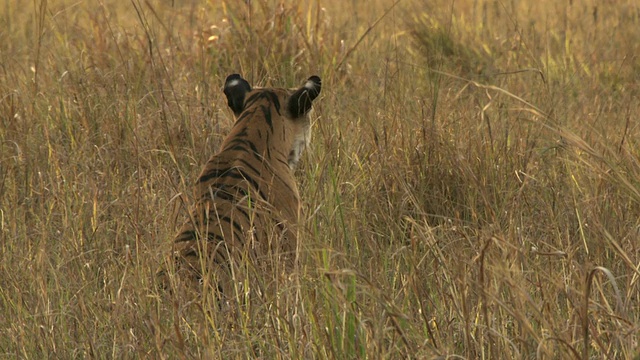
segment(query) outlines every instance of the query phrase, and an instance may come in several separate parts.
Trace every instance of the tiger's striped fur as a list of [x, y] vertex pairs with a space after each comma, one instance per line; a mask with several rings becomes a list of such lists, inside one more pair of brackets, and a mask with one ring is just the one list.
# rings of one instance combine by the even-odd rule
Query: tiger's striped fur
[[[231, 284], [235, 267], [242, 259], [254, 261], [256, 257], [270, 250], [293, 253], [297, 244], [295, 228], [300, 213], [300, 200], [297, 186], [292, 171], [310, 139], [310, 122], [308, 114], [314, 100], [321, 91], [321, 79], [313, 75], [299, 89], [265, 88], [252, 88], [249, 83], [238, 74], [227, 76], [224, 89], [228, 104], [237, 119], [230, 133], [222, 143], [221, 150], [210, 158], [196, 181], [195, 190], [195, 202], [190, 210], [189, 218], [182, 226], [173, 240], [173, 262], [178, 276], [196, 280], [204, 280], [206, 274], [215, 274], [216, 288], [228, 297], [231, 292]], [[162, 271], [163, 282], [167, 282], [166, 271]]]

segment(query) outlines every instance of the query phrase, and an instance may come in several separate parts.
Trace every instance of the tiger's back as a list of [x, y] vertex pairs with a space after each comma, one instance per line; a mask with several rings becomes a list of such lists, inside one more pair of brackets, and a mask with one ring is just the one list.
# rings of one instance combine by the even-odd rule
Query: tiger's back
[[[231, 293], [231, 283], [238, 265], [246, 261], [253, 261], [271, 251], [285, 254], [294, 252], [297, 244], [295, 227], [299, 218], [300, 200], [297, 185], [292, 172], [310, 138], [310, 121], [308, 115], [313, 101], [321, 91], [321, 80], [316, 76], [311, 77], [299, 89], [265, 88], [252, 88], [249, 83], [236, 74], [227, 77], [224, 90], [229, 106], [237, 119], [230, 133], [222, 143], [220, 151], [209, 159], [197, 179], [194, 192], [196, 200], [189, 212], [189, 218], [181, 227], [173, 241], [172, 261], [178, 277], [190, 281], [207, 279], [212, 274], [218, 290], [227, 296]], [[163, 283], [168, 281], [166, 271], [162, 271]]]

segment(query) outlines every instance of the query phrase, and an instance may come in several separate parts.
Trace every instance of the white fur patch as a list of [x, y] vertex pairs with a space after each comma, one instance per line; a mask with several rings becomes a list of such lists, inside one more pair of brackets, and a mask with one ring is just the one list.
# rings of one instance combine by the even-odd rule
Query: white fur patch
[[299, 161], [301, 156], [303, 152], [310, 142], [310, 126], [306, 126], [303, 131], [297, 134], [294, 140], [291, 152], [290, 152], [288, 161], [290, 169], [294, 169]]
[[239, 79], [235, 79], [227, 83], [227, 87], [232, 87], [237, 86], [240, 82], [240, 80]]

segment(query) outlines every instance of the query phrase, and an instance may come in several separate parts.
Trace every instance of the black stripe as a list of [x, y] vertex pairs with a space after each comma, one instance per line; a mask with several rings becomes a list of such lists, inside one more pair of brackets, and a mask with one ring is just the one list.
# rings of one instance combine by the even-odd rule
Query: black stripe
[[237, 167], [225, 168], [217, 168], [213, 167], [215, 168], [207, 169], [207, 172], [199, 177], [198, 182], [201, 183], [205, 182], [211, 179], [228, 175], [226, 174], [233, 171], [237, 171]]
[[[248, 196], [248, 190], [242, 187], [236, 185], [232, 185], [222, 184], [220, 186], [216, 186], [213, 195], [215, 199], [220, 198], [224, 200], [236, 200], [242, 197]], [[237, 195], [240, 194], [240, 197]]]
[[216, 233], [208, 232], [207, 235], [207, 241], [210, 242], [219, 242], [224, 241], [224, 237]]
[[207, 192], [207, 194], [212, 194], [213, 196], [214, 197], [210, 200], [218, 200], [218, 199], [231, 202], [235, 200], [236, 198], [235, 194], [230, 193], [225, 190], [217, 190], [212, 193], [211, 192]]
[[178, 243], [183, 242], [194, 240], [198, 237], [196, 237], [196, 232], [194, 231], [185, 231], [176, 236], [174, 243]]
[[234, 135], [236, 137], [247, 137], [248, 135], [247, 130], [247, 126], [243, 127], [241, 131]]
[[245, 109], [249, 108], [255, 103], [259, 100], [265, 99], [273, 105], [279, 115], [281, 114], [280, 109], [280, 103], [277, 95], [273, 91], [267, 90], [263, 90], [255, 93], [248, 98], [245, 102]]
[[246, 176], [245, 180], [257, 191], [261, 199], [262, 199], [266, 200], [267, 198], [260, 188], [259, 184], [253, 178]]
[[271, 111], [269, 107], [262, 105], [260, 107], [263, 112], [266, 123], [268, 124], [271, 131], [272, 133], [273, 131], [273, 127]]
[[267, 198], [260, 188], [259, 183], [250, 176], [241, 170], [236, 167], [231, 168], [219, 169], [214, 169], [210, 172], [202, 176], [198, 180], [198, 182], [202, 183], [210, 180], [214, 178], [222, 176], [240, 180], [244, 180], [248, 182], [258, 193], [261, 198], [266, 200]]
[[236, 206], [235, 211], [241, 212], [240, 213], [248, 220], [250, 220], [250, 218], [249, 214], [245, 211], [244, 210], [244, 209], [237, 207]]
[[255, 173], [255, 174], [259, 176], [260, 175], [260, 171], [258, 171], [255, 167], [245, 160], [243, 159], [236, 159], [240, 162], [250, 170]]
[[[196, 231], [193, 230], [183, 231], [180, 235], [178, 235], [174, 241], [174, 243], [178, 243], [190, 241], [198, 239], [198, 236]], [[209, 232], [207, 234], [207, 241], [211, 242], [218, 241], [224, 241], [224, 237], [215, 233]]]
[[[215, 251], [217, 256], [214, 256], [213, 260], [216, 264], [221, 265], [225, 265], [225, 263], [229, 264], [226, 260], [226, 252], [224, 252], [224, 248], [220, 246], [216, 246], [216, 247]], [[187, 252], [179, 255], [181, 258], [195, 257], [199, 258], [199, 251], [196, 249], [190, 249]], [[200, 272], [199, 269], [195, 268], [191, 267], [198, 272]], [[218, 261], [218, 255], [220, 257], [221, 257], [220, 261]]]
[[254, 109], [250, 109], [252, 110], [245, 110], [237, 119], [235, 124], [238, 124], [243, 121], [248, 117], [249, 117], [254, 114], [258, 110]]
[[[244, 147], [239, 147], [239, 145], [241, 145], [248, 146], [253, 152], [258, 153], [258, 151], [255, 145], [251, 141], [239, 138], [234, 138], [233, 140], [229, 141], [223, 151], [230, 150], [242, 150], [246, 151], [248, 150]], [[235, 146], [230, 146], [233, 145]]]
[[190, 256], [198, 257], [198, 252], [194, 249], [190, 249], [187, 253], [181, 254], [181, 256], [186, 258], [187, 257], [192, 257]]
[[244, 179], [242, 171], [236, 167], [232, 167], [228, 168], [216, 169], [215, 168], [200, 177], [197, 182], [201, 183], [206, 182], [212, 179], [222, 177], [230, 177], [236, 179]]
[[243, 173], [236, 167], [231, 167], [233, 168], [214, 169], [210, 172], [200, 177], [198, 181], [201, 183], [206, 182], [214, 178], [225, 177], [229, 177], [235, 179], [244, 179]]
[[243, 233], [243, 230], [241, 226], [230, 218], [231, 217], [225, 216], [224, 217], [220, 217], [220, 220], [228, 222], [230, 224], [241, 234]]
[[218, 260], [218, 256], [214, 257], [214, 262], [219, 265], [227, 266], [230, 264], [229, 263], [226, 258], [227, 253], [226, 252], [224, 246], [221, 246], [221, 244], [217, 244], [215, 249], [217, 254], [221, 259]]

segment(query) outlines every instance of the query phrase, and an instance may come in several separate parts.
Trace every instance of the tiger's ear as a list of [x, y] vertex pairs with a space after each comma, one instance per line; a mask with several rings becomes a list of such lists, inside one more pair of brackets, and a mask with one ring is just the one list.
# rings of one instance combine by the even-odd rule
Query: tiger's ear
[[319, 94], [321, 90], [321, 79], [317, 76], [311, 76], [301, 88], [296, 91], [293, 95], [291, 95], [288, 101], [287, 108], [292, 117], [300, 117], [307, 113], [310, 109], [313, 101]]
[[249, 83], [238, 74], [232, 74], [227, 77], [225, 82], [224, 89], [224, 93], [226, 96], [228, 101], [228, 105], [232, 110], [236, 116], [239, 116], [242, 112], [244, 108], [244, 101], [246, 93], [251, 92], [251, 87]]

